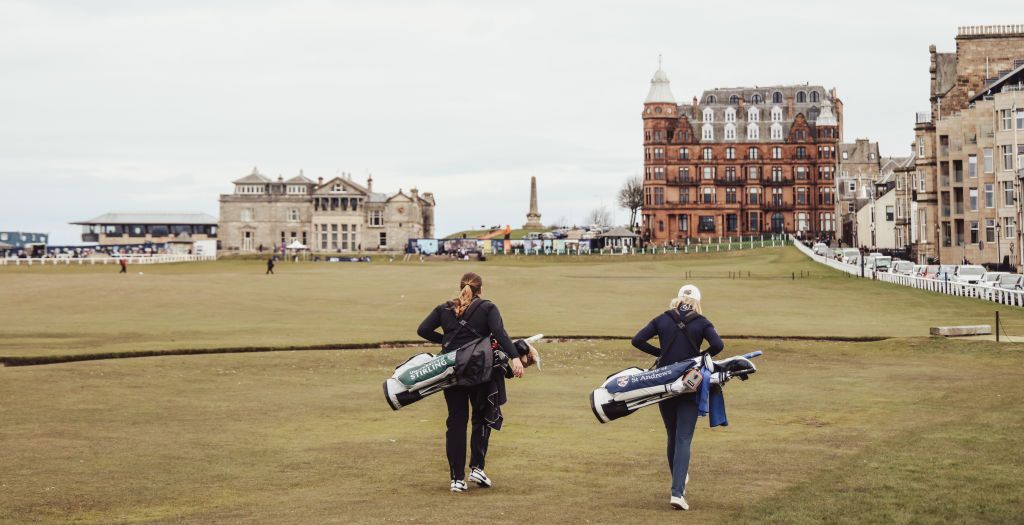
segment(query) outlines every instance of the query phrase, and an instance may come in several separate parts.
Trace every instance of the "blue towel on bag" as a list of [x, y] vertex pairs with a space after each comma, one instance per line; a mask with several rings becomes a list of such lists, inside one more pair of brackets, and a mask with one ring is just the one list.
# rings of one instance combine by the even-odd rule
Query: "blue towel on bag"
[[711, 371], [704, 366], [701, 370], [702, 378], [700, 389], [696, 397], [696, 401], [698, 405], [698, 415], [701, 417], [710, 415], [709, 421], [710, 427], [723, 426], [728, 425], [724, 400], [724, 395], [721, 388], [712, 388], [711, 381]]
[[728, 426], [728, 422], [726, 414], [723, 389], [719, 387], [711, 389], [709, 402], [710, 414], [709, 422], [711, 427], [722, 426]]
[[697, 397], [698, 411], [698, 415], [702, 417], [708, 415], [708, 404], [711, 381], [711, 371], [706, 367], [701, 367], [702, 380], [700, 386], [700, 390]]

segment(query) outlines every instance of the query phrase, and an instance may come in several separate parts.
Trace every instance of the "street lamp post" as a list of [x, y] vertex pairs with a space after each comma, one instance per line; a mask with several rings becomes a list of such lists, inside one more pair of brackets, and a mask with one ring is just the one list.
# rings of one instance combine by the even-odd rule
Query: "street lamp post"
[[997, 270], [1002, 271], [1001, 252], [1001, 225], [997, 217], [995, 228], [996, 235], [997, 259]]
[[1018, 247], [1020, 247], [1020, 258], [1019, 265], [1024, 267], [1024, 228], [1022, 228], [1024, 220], [1024, 213], [1022, 213], [1022, 198], [1024, 198], [1024, 166], [1019, 166], [1016, 174], [1017, 184], [1016, 219], [1017, 225]]

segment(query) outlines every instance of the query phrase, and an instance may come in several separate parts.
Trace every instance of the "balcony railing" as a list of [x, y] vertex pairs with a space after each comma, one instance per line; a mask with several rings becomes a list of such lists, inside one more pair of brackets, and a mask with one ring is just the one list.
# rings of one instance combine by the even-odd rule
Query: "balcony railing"
[[667, 179], [667, 184], [671, 185], [688, 186], [696, 186], [700, 184], [700, 180], [694, 177], [682, 178], [678, 178], [675, 177]]
[[785, 177], [780, 179], [769, 178], [763, 179], [763, 185], [768, 186], [776, 186], [793, 185], [794, 183], [792, 178]]
[[741, 186], [744, 184], [744, 180], [742, 178], [734, 177], [720, 177], [715, 180], [716, 185], [723, 186]]
[[916, 124], [922, 124], [931, 122], [931, 111], [927, 112], [916, 112]]
[[794, 206], [792, 203], [781, 202], [777, 201], [769, 202], [765, 207], [766, 209], [772, 211], [785, 211], [792, 210]]

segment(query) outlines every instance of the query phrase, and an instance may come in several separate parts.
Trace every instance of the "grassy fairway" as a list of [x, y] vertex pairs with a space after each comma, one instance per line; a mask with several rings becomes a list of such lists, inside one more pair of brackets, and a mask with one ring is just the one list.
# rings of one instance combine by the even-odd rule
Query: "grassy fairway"
[[473, 520], [484, 507], [500, 522], [586, 522], [642, 523], [684, 518], [705, 523], [793, 523], [1020, 522], [1024, 501], [1019, 486], [1024, 409], [1019, 402], [1024, 390], [1013, 372], [1024, 365], [1022, 347], [909, 339], [871, 343], [729, 342], [726, 353], [765, 348], [757, 377], [727, 386], [730, 427], [711, 430], [699, 421], [689, 498], [694, 510], [684, 516], [670, 510], [661, 423], [653, 407], [607, 425], [599, 425], [588, 408], [587, 393], [609, 373], [650, 359], [616, 342], [545, 345], [546, 369], [511, 385], [505, 430], [493, 437], [488, 467], [497, 487], [458, 495], [449, 494], [443, 448], [444, 404], [438, 395], [394, 413], [386, 406], [379, 385], [408, 350], [310, 352], [149, 358], [1, 369], [3, 467], [0, 471], [0, 521], [179, 522], [455, 522]]
[[[117, 275], [115, 267], [0, 267], [0, 286], [8, 300], [0, 302], [3, 336], [0, 340], [0, 356], [23, 356], [208, 347], [277, 346], [415, 339], [415, 327], [433, 306], [454, 295], [460, 274], [471, 269], [484, 275], [484, 294], [499, 305], [513, 334], [631, 335], [665, 307], [680, 285], [690, 280], [702, 288], [709, 316], [724, 335], [878, 336], [924, 336], [933, 324], [992, 323], [995, 305], [976, 300], [948, 297], [903, 287], [849, 278], [806, 259], [792, 247], [717, 254], [655, 258], [591, 257], [571, 264], [559, 258], [495, 258], [485, 263], [279, 264], [278, 275], [265, 276], [260, 261], [244, 261], [136, 267], [127, 275]], [[1024, 336], [1024, 309], [1002, 307], [1004, 323]], [[811, 272], [810, 278], [791, 280], [791, 273]], [[743, 279], [730, 279], [730, 273], [744, 275]]]
[[[725, 356], [762, 348], [758, 375], [727, 386], [730, 427], [711, 430], [699, 421], [688, 491], [691, 513], [674, 513], [667, 506], [669, 478], [664, 457], [664, 432], [654, 407], [604, 426], [596, 423], [586, 397], [608, 374], [629, 366], [649, 366], [651, 359], [622, 341], [575, 341], [543, 345], [545, 368], [511, 384], [505, 429], [492, 438], [487, 470], [497, 487], [450, 495], [443, 449], [444, 404], [439, 395], [393, 413], [382, 398], [381, 383], [413, 349], [284, 352], [120, 359], [0, 369], [0, 523], [73, 522], [453, 523], [479, 519], [482, 508], [494, 522], [586, 522], [645, 523], [682, 519], [704, 523], [1018, 523], [1024, 521], [1020, 472], [1024, 464], [1024, 386], [1016, 375], [1024, 365], [1024, 345], [922, 338], [929, 325], [988, 322], [995, 305], [844, 277], [787, 248], [672, 258], [594, 257], [583, 262], [534, 258], [498, 258], [486, 263], [281, 264], [278, 276], [264, 276], [259, 261], [139, 267], [120, 277], [112, 267], [0, 268], [1, 355], [16, 356], [255, 345], [267, 346], [410, 339], [427, 310], [453, 293], [459, 275], [470, 268], [484, 274], [485, 294], [500, 306], [512, 333], [630, 335], [662, 309], [681, 283], [692, 280], [704, 290], [706, 312], [723, 334], [892, 336], [880, 342], [828, 342], [726, 338]], [[1013, 334], [1024, 334], [1024, 310], [999, 307]]]

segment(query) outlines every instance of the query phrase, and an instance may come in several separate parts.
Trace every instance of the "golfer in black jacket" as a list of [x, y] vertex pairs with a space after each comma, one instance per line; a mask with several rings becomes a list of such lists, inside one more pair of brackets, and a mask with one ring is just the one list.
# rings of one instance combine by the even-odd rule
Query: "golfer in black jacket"
[[[443, 344], [445, 352], [453, 351], [477, 338], [473, 331], [481, 335], [491, 335], [511, 358], [509, 364], [515, 377], [522, 377], [526, 356], [521, 356], [505, 330], [499, 311], [493, 303], [480, 298], [482, 278], [471, 271], [461, 278], [459, 296], [436, 307], [420, 325], [417, 332], [419, 336], [434, 343]], [[493, 484], [484, 472], [485, 460], [491, 428], [485, 418], [492, 401], [488, 399], [488, 392], [492, 390], [490, 382], [470, 387], [456, 386], [443, 390], [448, 410], [446, 441], [446, 452], [450, 468], [451, 492], [464, 492], [468, 488], [465, 480], [466, 442], [467, 424], [470, 420], [469, 406], [472, 406], [472, 426], [470, 468], [470, 479], [482, 487], [489, 487]], [[499, 390], [503, 391], [504, 376], [494, 373], [491, 382], [501, 382]], [[462, 319], [466, 321], [467, 327], [459, 330]], [[440, 327], [444, 335], [435, 331]]]
[[[685, 285], [680, 289], [677, 297], [670, 302], [670, 310], [653, 319], [634, 336], [632, 343], [634, 347], [659, 358], [658, 366], [665, 366], [699, 356], [703, 340], [709, 344], [707, 353], [713, 356], [722, 351], [724, 345], [713, 325], [702, 315], [700, 303], [701, 297], [699, 289], [692, 285]], [[672, 477], [670, 504], [678, 510], [688, 510], [689, 506], [684, 497], [688, 474], [691, 444], [698, 415], [698, 409], [695, 394], [685, 394], [659, 403], [660, 412], [667, 431], [667, 455]], [[660, 348], [647, 343], [654, 336], [658, 337]], [[685, 331], [678, 327], [677, 315], [685, 324]]]

